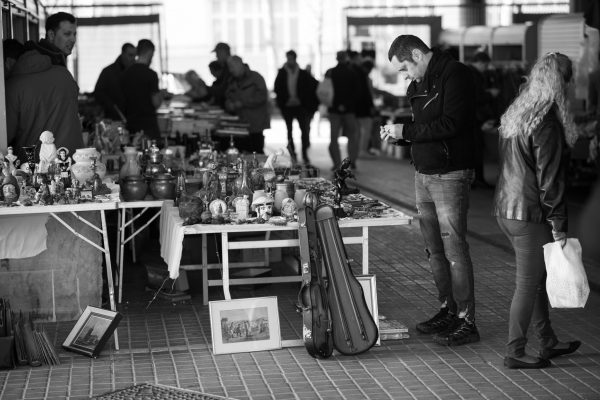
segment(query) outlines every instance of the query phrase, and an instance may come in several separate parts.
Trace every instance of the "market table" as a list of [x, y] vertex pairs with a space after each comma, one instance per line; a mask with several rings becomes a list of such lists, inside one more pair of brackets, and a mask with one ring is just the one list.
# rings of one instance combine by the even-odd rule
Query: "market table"
[[[232, 264], [229, 259], [229, 250], [242, 249], [267, 249], [277, 247], [299, 247], [299, 242], [298, 238], [291, 239], [269, 240], [271, 232], [281, 231], [298, 231], [298, 222], [289, 222], [284, 226], [268, 224], [199, 224], [183, 226], [183, 221], [179, 216], [178, 208], [173, 206], [172, 201], [164, 201], [160, 222], [161, 255], [168, 265], [170, 277], [176, 280], [180, 268], [187, 270], [202, 270], [203, 278], [203, 303], [208, 305], [208, 286], [222, 286], [225, 299], [231, 300], [229, 285], [264, 283], [301, 282], [301, 276], [262, 277], [230, 279], [229, 275]], [[355, 219], [351, 218], [339, 219], [339, 225], [341, 229], [350, 228], [362, 228], [362, 236], [344, 237], [344, 244], [362, 244], [362, 274], [368, 274], [369, 228], [379, 226], [397, 226], [411, 224], [412, 217], [406, 215], [396, 210], [391, 210], [379, 217]], [[180, 265], [183, 239], [185, 235], [202, 235], [202, 264], [186, 265]], [[220, 234], [222, 247], [220, 264], [209, 264], [207, 260], [207, 234]], [[235, 241], [230, 241], [230, 233], [259, 232], [265, 233], [265, 240]], [[208, 269], [222, 268], [222, 279], [208, 279]]]
[[[93, 202], [76, 204], [52, 205], [17, 206], [0, 208], [0, 216], [30, 215], [35, 214], [48, 214], [58, 221], [69, 231], [77, 237], [91, 245], [103, 253], [105, 258], [110, 306], [111, 310], [116, 311], [116, 307], [114, 293], [114, 287], [109, 245], [105, 213], [106, 210], [113, 210], [117, 208], [117, 202], [112, 201], [106, 202]], [[63, 213], [70, 213], [81, 222], [102, 234], [102, 246], [100, 246], [88, 238], [78, 232], [63, 219], [58, 215]], [[97, 226], [81, 216], [77, 213], [89, 211], [99, 211], [101, 216], [101, 227]], [[115, 349], [119, 349], [117, 330], [114, 331]]]
[[[161, 214], [161, 210], [164, 200], [142, 200], [140, 201], [121, 201], [117, 203], [118, 218], [117, 251], [117, 255], [116, 259], [117, 265], [118, 302], [121, 303], [122, 299], [123, 273], [123, 263], [124, 251], [126, 243], [132, 241], [132, 254], [133, 262], [136, 263], [136, 257], [134, 241], [136, 235], [151, 224]], [[147, 211], [155, 213], [141, 226], [136, 228], [133, 223]], [[136, 215], [132, 212], [137, 208], [142, 210]], [[130, 232], [128, 237], [126, 231], [129, 226]]]

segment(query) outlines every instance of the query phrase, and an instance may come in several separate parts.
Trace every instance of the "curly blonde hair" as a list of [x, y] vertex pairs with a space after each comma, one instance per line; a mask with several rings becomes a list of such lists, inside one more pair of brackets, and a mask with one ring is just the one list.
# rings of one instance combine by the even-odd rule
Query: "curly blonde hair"
[[572, 62], [566, 55], [559, 53], [548, 53], [539, 59], [532, 68], [526, 82], [522, 84], [517, 98], [513, 101], [501, 118], [500, 135], [505, 138], [510, 138], [522, 134], [529, 136], [540, 124], [552, 106], [556, 103], [559, 119], [563, 126], [567, 144], [572, 148], [578, 138], [578, 132], [574, 122], [572, 114], [569, 110], [567, 95], [568, 84], [572, 76]]

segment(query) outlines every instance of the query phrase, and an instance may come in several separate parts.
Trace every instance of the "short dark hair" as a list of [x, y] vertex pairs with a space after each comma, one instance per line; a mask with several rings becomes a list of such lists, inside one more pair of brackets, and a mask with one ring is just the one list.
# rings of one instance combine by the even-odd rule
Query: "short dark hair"
[[137, 50], [137, 55], [142, 55], [155, 50], [155, 46], [154, 46], [153, 42], [147, 39], [142, 39], [138, 41]]
[[123, 44], [121, 48], [121, 52], [123, 53], [128, 50], [126, 49], [133, 48], [135, 49], [135, 46], [132, 44], [128, 42], [127, 42]]
[[290, 50], [285, 53], [286, 55], [286, 57], [290, 57], [290, 56], [294, 58], [295, 60], [297, 57], [297, 55], [295, 51], [294, 50]]
[[72, 14], [64, 12], [59, 12], [49, 16], [46, 20], [45, 25], [46, 32], [51, 31], [57, 32], [56, 31], [64, 20], [74, 24], [76, 23], [76, 18]]
[[22, 55], [25, 50], [25, 48], [23, 44], [17, 40], [12, 38], [7, 39], [3, 40], [3, 47], [4, 61], [8, 58], [17, 59]]
[[431, 50], [421, 39], [413, 35], [400, 35], [393, 41], [388, 52], [388, 58], [390, 62], [395, 55], [400, 62], [409, 60], [413, 61], [412, 52], [415, 48], [425, 53], [429, 53]]

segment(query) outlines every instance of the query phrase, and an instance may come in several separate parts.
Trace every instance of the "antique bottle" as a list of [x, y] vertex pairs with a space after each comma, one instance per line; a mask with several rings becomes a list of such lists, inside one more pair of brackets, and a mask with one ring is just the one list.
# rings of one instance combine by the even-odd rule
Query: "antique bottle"
[[250, 185], [249, 172], [248, 163], [245, 159], [242, 163], [242, 168], [241, 177], [242, 177], [240, 186], [237, 189], [236, 195], [241, 197], [241, 196], [247, 195], [250, 202], [252, 201], [253, 191]]
[[244, 194], [242, 198], [238, 199], [235, 204], [235, 212], [236, 210], [238, 220], [243, 221], [245, 221], [248, 217], [248, 215], [250, 207], [250, 203], [248, 197], [248, 195]]
[[185, 194], [186, 190], [186, 176], [184, 171], [180, 170], [177, 174], [176, 184], [175, 205], [179, 207], [179, 201], [182, 195]]
[[230, 139], [229, 147], [226, 151], [227, 160], [227, 164], [234, 164], [239, 156], [239, 150], [235, 147], [233, 137], [231, 134]]

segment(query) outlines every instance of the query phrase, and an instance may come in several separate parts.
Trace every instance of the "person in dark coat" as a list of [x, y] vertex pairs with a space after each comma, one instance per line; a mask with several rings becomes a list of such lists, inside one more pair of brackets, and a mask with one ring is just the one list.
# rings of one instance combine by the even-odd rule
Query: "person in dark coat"
[[9, 38], [3, 40], [4, 71], [4, 79], [6, 80], [10, 75], [12, 69], [16, 63], [19, 57], [23, 54], [24, 50], [24, 45], [16, 39]]
[[225, 108], [226, 94], [227, 88], [231, 79], [231, 76], [228, 65], [228, 60], [231, 56], [230, 46], [226, 43], [220, 42], [215, 47], [213, 51], [216, 57], [216, 62], [220, 64], [220, 68], [216, 66], [210, 67], [210, 63], [209, 66], [211, 72], [216, 79], [211, 86], [210, 93], [213, 99], [214, 104], [224, 109]]
[[338, 169], [342, 162], [338, 140], [341, 133], [348, 138], [348, 157], [350, 158], [351, 168], [356, 170], [356, 161], [358, 157], [358, 129], [356, 115], [356, 107], [359, 93], [358, 84], [359, 77], [353, 67], [349, 64], [348, 53], [345, 51], [339, 51], [336, 56], [338, 64], [326, 72], [325, 76], [331, 79], [333, 86], [333, 103], [328, 109], [328, 113], [331, 126], [331, 137], [329, 147], [329, 152], [333, 162], [333, 170]]
[[497, 124], [498, 116], [495, 111], [496, 107], [495, 100], [498, 95], [499, 90], [491, 85], [487, 78], [487, 72], [489, 64], [491, 60], [488, 54], [482, 51], [478, 51], [472, 56], [469, 66], [473, 74], [473, 85], [475, 89], [476, 103], [475, 124], [474, 128], [475, 132], [474, 138], [475, 148], [474, 154], [475, 158], [475, 180], [472, 187], [478, 187], [489, 188], [493, 187], [485, 181], [484, 170], [485, 140], [484, 135]]
[[297, 55], [294, 49], [286, 52], [287, 61], [279, 70], [274, 83], [274, 91], [277, 97], [276, 101], [286, 124], [288, 141], [288, 149], [294, 161], [296, 157], [293, 135], [293, 119], [297, 120], [301, 131], [302, 157], [304, 163], [309, 163], [308, 152], [310, 145], [310, 124], [312, 116], [318, 108], [319, 101], [316, 96], [317, 80], [311, 76], [309, 72], [300, 68], [296, 61]]
[[104, 112], [104, 116], [113, 120], [124, 120], [125, 100], [122, 85], [123, 74], [127, 68], [131, 67], [135, 61], [136, 51], [135, 46], [130, 43], [124, 43], [121, 47], [121, 53], [113, 63], [105, 67], [100, 74], [94, 90], [94, 97]]
[[250, 69], [239, 56], [231, 56], [228, 60], [228, 67], [231, 74], [231, 79], [226, 92], [225, 110], [239, 117], [242, 122], [248, 123], [249, 136], [237, 140], [239, 150], [246, 152], [255, 152], [260, 154], [264, 154], [264, 139], [263, 130], [270, 128], [269, 95], [264, 78], [257, 72]]
[[[494, 200], [493, 212], [502, 231], [510, 241], [515, 253], [516, 263], [516, 286], [510, 308], [508, 334], [504, 364], [507, 368], [544, 368], [550, 366], [550, 358], [574, 352], [582, 342], [576, 341], [564, 343], [559, 342], [549, 317], [549, 304], [546, 289], [546, 272], [543, 246], [553, 241], [566, 242], [568, 223], [566, 192], [569, 151], [578, 139], [578, 132], [567, 102], [567, 92], [573, 73], [571, 60], [561, 53], [548, 53], [536, 62], [519, 94], [501, 118], [499, 149], [500, 159], [500, 172]], [[538, 358], [526, 354], [527, 332], [530, 324], [539, 342], [540, 352]]]
[[141, 131], [148, 137], [152, 139], [160, 139], [160, 133], [156, 111], [162, 103], [164, 96], [164, 92], [159, 89], [159, 81], [157, 73], [150, 68], [155, 49], [154, 43], [147, 39], [142, 39], [138, 42], [137, 49], [137, 57], [136, 62], [125, 71], [123, 77], [123, 90], [125, 102], [125, 114], [127, 121], [127, 127], [130, 132], [135, 133]]
[[474, 178], [473, 143], [475, 100], [472, 84], [472, 74], [468, 67], [457, 61], [449, 54], [431, 49], [414, 35], [401, 35], [394, 40], [388, 52], [388, 58], [411, 82], [406, 92], [413, 112], [413, 121], [405, 124], [386, 125], [381, 127], [382, 139], [395, 144], [410, 142], [412, 159], [416, 171], [415, 176], [416, 202], [421, 230], [441, 305], [439, 312], [428, 320], [417, 324], [417, 331], [433, 335], [434, 342], [442, 345], [455, 346], [479, 341], [480, 337], [475, 322], [475, 304], [473, 267], [466, 238], [470, 186]]
[[56, 146], [68, 148], [71, 154], [77, 149], [84, 147], [81, 124], [78, 113], [78, 99], [79, 87], [66, 66], [66, 57], [71, 54], [76, 42], [76, 19], [72, 14], [59, 12], [48, 17], [45, 24], [46, 37], [38, 42], [28, 41], [25, 45], [25, 51], [17, 61], [6, 84], [6, 114], [8, 143], [17, 149], [26, 146], [38, 144], [40, 134], [47, 130], [53, 132]]
[[104, 112], [104, 116], [113, 120], [124, 120], [124, 97], [122, 89], [122, 78], [125, 70], [134, 64], [136, 56], [136, 48], [130, 43], [122, 44], [121, 53], [114, 62], [103, 69], [100, 74], [94, 89], [94, 96], [96, 101], [102, 108]]

